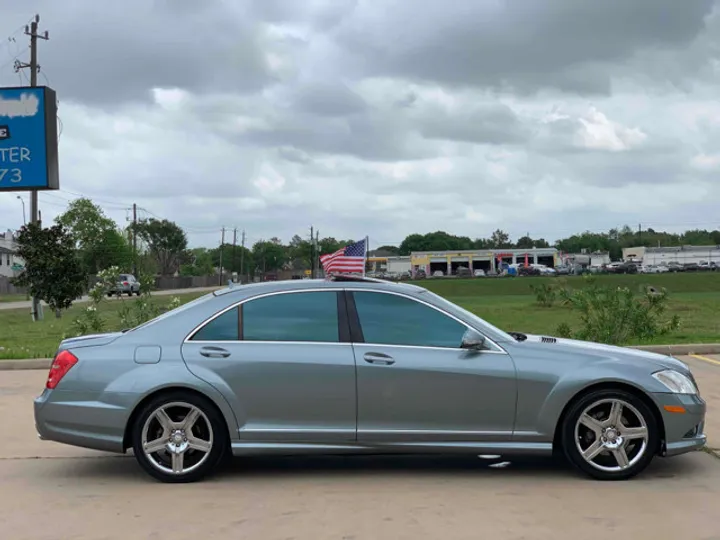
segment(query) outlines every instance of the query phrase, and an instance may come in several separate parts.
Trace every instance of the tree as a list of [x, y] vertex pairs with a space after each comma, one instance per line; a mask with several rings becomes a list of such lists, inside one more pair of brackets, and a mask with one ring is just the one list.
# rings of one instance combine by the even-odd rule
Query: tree
[[60, 310], [69, 308], [74, 300], [83, 294], [87, 281], [87, 275], [78, 257], [73, 236], [60, 224], [44, 229], [37, 223], [32, 223], [21, 228], [17, 237], [17, 254], [25, 260], [25, 268], [19, 276], [13, 279], [13, 285], [28, 288], [31, 295], [45, 301], [55, 312], [57, 317], [60, 317]]
[[162, 275], [173, 275], [188, 258], [187, 247], [187, 238], [184, 231], [175, 223], [166, 219], [160, 220], [152, 218], [139, 221], [132, 227], [133, 232], [148, 246], [148, 251], [157, 262], [158, 272]]
[[194, 248], [189, 251], [188, 256], [188, 261], [180, 266], [180, 275], [185, 276], [207, 276], [215, 274], [215, 266], [213, 262], [213, 251], [206, 248]]
[[118, 229], [116, 223], [105, 215], [102, 209], [87, 198], [80, 198], [70, 203], [67, 210], [56, 218], [56, 222], [64, 227], [70, 234], [79, 253], [87, 272], [92, 274], [115, 265], [127, 270], [133, 260], [130, 247], [127, 241]]
[[249, 249], [242, 246], [225, 243], [221, 246], [210, 250], [210, 254], [212, 258], [212, 263], [213, 269], [219, 269], [221, 264], [221, 251], [222, 253], [222, 263], [223, 271], [236, 272], [241, 275], [249, 274], [248, 270], [253, 268], [252, 259], [252, 253]]
[[530, 249], [534, 247], [535, 243], [531, 237], [527, 236], [523, 236], [518, 239], [516, 243], [516, 247], [519, 248]]
[[261, 272], [275, 271], [281, 269], [287, 260], [287, 254], [285, 248], [280, 244], [270, 241], [261, 241], [255, 243], [252, 250], [253, 259]]
[[549, 243], [545, 239], [541, 238], [536, 240], [527, 235], [519, 238], [515, 244], [516, 248], [524, 249], [539, 248], [545, 248], [549, 247]]
[[509, 235], [505, 232], [497, 228], [492, 234], [490, 239], [490, 243], [492, 248], [511, 248], [512, 246]]
[[467, 250], [474, 249], [474, 242], [468, 237], [460, 237], [449, 234], [443, 231], [436, 231], [425, 235], [417, 234], [412, 234], [406, 237], [401, 244], [399, 248], [400, 255], [408, 255], [414, 251], [428, 251]]
[[394, 256], [400, 254], [400, 250], [399, 247], [395, 246], [388, 245], [384, 245], [374, 250], [377, 253], [387, 253]]

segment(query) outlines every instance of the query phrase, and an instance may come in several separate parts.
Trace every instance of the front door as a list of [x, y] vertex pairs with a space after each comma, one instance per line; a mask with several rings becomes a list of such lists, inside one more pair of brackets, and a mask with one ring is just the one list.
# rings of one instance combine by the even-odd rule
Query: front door
[[325, 290], [276, 293], [251, 299], [212, 319], [183, 345], [183, 356], [189, 368], [194, 374], [221, 389], [233, 408], [238, 419], [240, 440], [253, 441], [296, 441], [311, 442], [354, 441], [356, 433], [356, 407], [355, 362], [351, 344], [340, 336], [348, 333], [341, 329], [340, 320], [345, 324], [345, 317], [338, 318], [338, 302], [345, 311], [342, 292]]
[[[358, 410], [358, 441], [374, 442], [511, 441], [516, 407], [516, 376], [512, 358], [498, 347], [492, 351], [473, 352], [459, 348], [468, 326], [439, 309], [405, 295], [357, 290], [349, 293], [350, 319], [360, 326], [362, 336], [354, 336], [354, 348], [357, 362]], [[352, 313], [354, 304], [357, 319]]]

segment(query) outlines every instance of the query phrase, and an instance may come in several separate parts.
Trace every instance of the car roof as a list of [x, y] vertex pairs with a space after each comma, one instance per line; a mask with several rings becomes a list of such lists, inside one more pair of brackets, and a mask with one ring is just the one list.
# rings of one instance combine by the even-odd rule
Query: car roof
[[245, 295], [252, 295], [295, 290], [326, 288], [336, 288], [344, 286], [353, 287], [357, 286], [392, 291], [415, 293], [426, 291], [426, 289], [416, 285], [360, 276], [343, 275], [345, 276], [334, 276], [324, 279], [313, 279], [273, 281], [245, 284], [230, 283], [228, 287], [214, 291], [214, 296], [222, 296], [237, 293]]

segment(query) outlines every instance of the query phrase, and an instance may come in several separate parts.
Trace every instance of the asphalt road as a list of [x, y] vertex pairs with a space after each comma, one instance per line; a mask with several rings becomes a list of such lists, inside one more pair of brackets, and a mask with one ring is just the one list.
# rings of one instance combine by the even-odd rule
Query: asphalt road
[[[115, 456], [38, 440], [34, 431], [31, 403], [44, 384], [46, 371], [0, 371], [0, 416], [4, 443], [0, 447], [0, 537], [11, 539], [192, 539], [203, 538], [399, 540], [428, 538], [469, 539], [535, 539], [680, 538], [687, 540], [720, 538], [717, 515], [720, 492], [720, 460], [702, 451], [670, 459], [657, 459], [644, 474], [629, 482], [599, 482], [588, 480], [569, 469], [549, 461], [515, 461], [503, 468], [494, 468], [476, 457], [450, 458], [428, 457], [264, 458], [237, 460], [212, 480], [192, 485], [163, 485], [148, 478], [130, 456]], [[711, 404], [715, 423], [707, 425], [712, 440], [719, 441], [720, 365], [691, 358], [704, 396]]]
[[[162, 296], [184, 294], [196, 292], [209, 292], [218, 289], [218, 287], [200, 287], [202, 288], [179, 289], [152, 291], [152, 296]], [[18, 302], [4, 302], [0, 303], [0, 310], [6, 310], [31, 308], [31, 301], [20, 301]], [[83, 296], [82, 298], [74, 301], [74, 303], [83, 303], [89, 301], [88, 296]], [[43, 305], [46, 306], [46, 305], [43, 301]]]

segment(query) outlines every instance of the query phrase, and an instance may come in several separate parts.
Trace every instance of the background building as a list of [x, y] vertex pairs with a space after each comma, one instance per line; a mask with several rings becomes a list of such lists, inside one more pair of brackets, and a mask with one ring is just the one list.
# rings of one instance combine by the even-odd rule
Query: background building
[[16, 253], [16, 247], [13, 232], [9, 230], [5, 233], [0, 233], [0, 276], [9, 278], [10, 277], [14, 277], [21, 271], [24, 266], [24, 262]]
[[480, 269], [485, 271], [496, 270], [500, 261], [509, 264], [523, 264], [527, 255], [528, 264], [543, 264], [550, 267], [555, 267], [559, 263], [557, 248], [533, 248], [531, 249], [502, 249], [426, 252], [411, 252], [410, 260], [413, 274], [418, 270], [423, 270], [429, 275], [436, 271], [441, 271], [446, 275], [454, 275], [459, 267], [465, 267], [473, 270]]
[[639, 262], [645, 265], [652, 265], [667, 264], [671, 262], [682, 264], [698, 263], [705, 262], [714, 262], [720, 265], [720, 246], [714, 245], [708, 246], [688, 246], [666, 247], [641, 247], [623, 248], [623, 259], [627, 261], [632, 261]]
[[409, 272], [411, 269], [411, 256], [375, 256], [367, 258], [367, 272], [379, 272], [400, 273]]
[[559, 254], [559, 259], [561, 260], [561, 264], [566, 265], [579, 265], [584, 267], [593, 266], [601, 266], [604, 264], [610, 264], [611, 260], [609, 252], [596, 251], [598, 252], [582, 253], [563, 253]]

